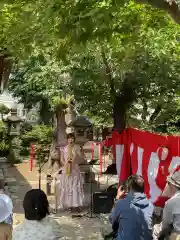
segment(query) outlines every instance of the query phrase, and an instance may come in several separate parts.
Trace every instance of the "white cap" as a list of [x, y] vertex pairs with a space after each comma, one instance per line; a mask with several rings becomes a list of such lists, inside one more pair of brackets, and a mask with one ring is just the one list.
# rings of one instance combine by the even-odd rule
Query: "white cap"
[[13, 210], [13, 205], [12, 201], [8, 195], [4, 194], [0, 194], [0, 199], [2, 199], [6, 202], [9, 212], [11, 212], [12, 214]]
[[9, 210], [7, 205], [9, 205], [2, 199], [0, 199], [0, 222], [3, 222], [10, 216], [11, 212]]

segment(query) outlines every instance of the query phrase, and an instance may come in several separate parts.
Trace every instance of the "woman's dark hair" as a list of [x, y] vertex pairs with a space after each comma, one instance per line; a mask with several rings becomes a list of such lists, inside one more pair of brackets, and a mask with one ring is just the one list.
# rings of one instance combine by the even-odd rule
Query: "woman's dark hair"
[[40, 221], [44, 218], [49, 214], [49, 205], [48, 200], [46, 195], [42, 190], [38, 189], [32, 189], [26, 193], [25, 198], [24, 196], [23, 206], [25, 214], [25, 218], [28, 220], [35, 220]]
[[72, 133], [71, 133], [67, 135], [67, 139], [72, 138], [75, 140], [75, 135]]
[[136, 192], [144, 193], [144, 180], [142, 176], [138, 175], [132, 175], [128, 178], [127, 183], [128, 181], [128, 190], [134, 190], [132, 191]]

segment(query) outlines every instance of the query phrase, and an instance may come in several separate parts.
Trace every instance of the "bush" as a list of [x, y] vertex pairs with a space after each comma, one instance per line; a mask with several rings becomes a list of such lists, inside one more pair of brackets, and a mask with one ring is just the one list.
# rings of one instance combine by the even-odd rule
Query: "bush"
[[51, 126], [43, 125], [36, 125], [34, 126], [33, 126], [31, 131], [25, 131], [23, 135], [21, 136], [22, 142], [22, 146], [21, 153], [26, 152], [26, 151], [30, 152], [30, 146], [31, 144], [35, 144], [35, 153], [37, 158], [37, 162], [40, 163], [47, 161], [49, 154], [50, 147], [52, 140], [52, 138], [53, 130]]
[[9, 152], [9, 147], [8, 142], [3, 139], [3, 141], [1, 138], [0, 143], [0, 157], [7, 157], [7, 156]]
[[51, 126], [41, 125], [36, 125], [32, 127], [29, 127], [23, 128], [22, 135], [14, 138], [12, 141], [12, 149], [10, 154], [6, 124], [5, 126], [4, 122], [0, 121], [0, 157], [6, 157], [8, 156], [9, 161], [13, 163], [18, 163], [23, 159], [29, 157], [30, 149], [31, 144], [35, 144], [36, 148], [36, 154], [41, 162], [48, 158], [46, 157], [48, 156], [51, 143], [53, 130]]
[[30, 146], [30, 144], [35, 143], [47, 144], [51, 143], [52, 139], [52, 134], [53, 130], [51, 126], [43, 125], [36, 125], [34, 126], [33, 126], [31, 131], [25, 131], [23, 135], [21, 137], [22, 140], [24, 145], [26, 146]]
[[7, 131], [5, 123], [2, 121], [0, 121], [0, 157], [7, 157], [7, 156], [9, 152], [9, 146], [8, 142]]

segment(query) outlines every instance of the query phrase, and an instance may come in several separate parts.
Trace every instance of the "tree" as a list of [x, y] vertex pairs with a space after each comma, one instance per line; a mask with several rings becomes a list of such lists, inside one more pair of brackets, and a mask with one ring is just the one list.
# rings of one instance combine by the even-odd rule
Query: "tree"
[[[41, 48], [48, 52], [55, 59], [61, 59], [64, 63], [60, 66], [67, 73], [71, 75], [72, 79], [71, 86], [79, 105], [79, 109], [86, 111], [88, 107], [91, 115], [97, 115], [100, 113], [103, 119], [107, 118], [107, 112], [109, 112], [109, 119], [114, 108], [114, 124], [116, 129], [120, 130], [124, 129], [128, 112], [133, 108], [132, 104], [141, 101], [145, 109], [146, 102], [149, 102], [155, 95], [157, 104], [155, 107], [153, 119], [156, 114], [165, 102], [163, 96], [168, 95], [169, 89], [173, 90], [168, 98], [170, 99], [178, 92], [179, 58], [179, 44], [176, 39], [178, 38], [178, 27], [165, 15], [163, 11], [154, 9], [149, 6], [140, 5], [136, 4], [132, 1], [122, 1], [118, 5], [110, 1], [105, 3], [98, 1], [82, 1], [78, 2], [70, 1], [62, 3], [44, 1], [44, 5], [40, 0], [38, 1], [29, 3], [22, 5], [17, 0], [15, 5], [6, 5], [2, 12], [1, 19], [8, 23], [4, 33], [6, 40], [3, 44], [8, 45], [11, 52], [19, 56], [23, 53], [31, 52]], [[15, 33], [13, 29], [18, 32], [18, 42], [16, 48], [13, 49], [16, 34], [12, 35], [12, 39], [7, 39], [7, 34]], [[30, 28], [27, 28], [27, 15]], [[11, 13], [13, 9], [13, 14], [7, 17], [7, 13]], [[99, 105], [95, 102], [99, 98]], [[64, 9], [69, 9], [65, 13]], [[79, 102], [83, 99], [83, 104]], [[22, 50], [22, 43], [24, 47]]]
[[25, 108], [30, 109], [38, 103], [40, 106], [40, 115], [42, 123], [47, 124], [49, 123], [53, 116], [54, 101], [53, 101], [54, 97], [58, 97], [65, 98], [70, 93], [69, 88], [69, 79], [68, 75], [64, 73], [64, 71], [61, 67], [61, 62], [56, 61], [46, 54], [43, 55], [40, 51], [32, 55], [28, 59], [24, 61], [20, 61], [15, 65], [9, 81], [9, 90], [12, 92], [14, 96], [20, 98], [20, 101], [25, 104]]

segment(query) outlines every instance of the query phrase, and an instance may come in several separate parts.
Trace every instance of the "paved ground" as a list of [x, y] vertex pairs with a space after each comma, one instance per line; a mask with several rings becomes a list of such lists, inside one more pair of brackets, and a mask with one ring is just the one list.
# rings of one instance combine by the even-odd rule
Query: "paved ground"
[[[38, 173], [36, 168], [31, 173], [29, 170], [29, 163], [22, 163], [10, 168], [4, 173], [5, 177], [9, 184], [9, 190], [11, 194], [11, 197], [14, 203], [14, 225], [16, 225], [23, 221], [24, 217], [22, 205], [23, 199], [27, 191], [33, 188], [38, 188]], [[56, 219], [59, 223], [65, 236], [64, 240], [65, 239], [71, 239], [75, 240], [82, 239], [101, 239], [101, 228], [106, 225], [106, 220], [103, 220], [108, 216], [100, 216], [100, 218], [90, 219], [86, 217], [76, 219], [78, 218], [72, 219], [72, 215], [66, 212], [62, 212], [55, 215], [51, 215], [51, 217]], [[103, 177], [99, 178], [97, 174], [96, 180], [100, 179], [99, 180], [103, 188], [107, 186], [107, 178]], [[46, 172], [42, 172], [42, 189], [46, 192], [46, 182], [45, 180], [46, 176]], [[86, 186], [86, 196], [87, 202], [90, 198], [89, 186]], [[54, 206], [54, 196], [50, 196], [49, 199], [50, 204], [53, 209]], [[109, 180], [109, 185], [112, 184], [118, 180], [115, 176]], [[97, 166], [93, 168], [94, 173], [99, 171], [99, 167]], [[95, 185], [94, 187], [94, 191], [98, 191]]]

